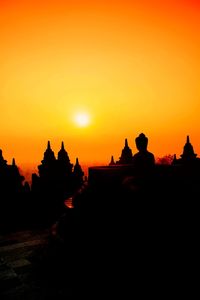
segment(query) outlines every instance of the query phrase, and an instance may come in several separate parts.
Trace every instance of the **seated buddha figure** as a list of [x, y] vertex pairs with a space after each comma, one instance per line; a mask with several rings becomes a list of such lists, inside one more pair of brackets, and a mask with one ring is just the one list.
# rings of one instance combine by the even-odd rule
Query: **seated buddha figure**
[[153, 167], [155, 163], [155, 159], [153, 154], [147, 150], [148, 140], [148, 139], [142, 132], [135, 140], [136, 146], [138, 150], [138, 151], [133, 157], [133, 162], [135, 167], [142, 170], [143, 169], [147, 169]]

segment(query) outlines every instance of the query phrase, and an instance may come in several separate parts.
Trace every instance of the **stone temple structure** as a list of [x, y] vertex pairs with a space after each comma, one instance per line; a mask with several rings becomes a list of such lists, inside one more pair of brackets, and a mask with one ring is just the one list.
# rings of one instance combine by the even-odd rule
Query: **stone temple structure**
[[125, 144], [123, 149], [122, 150], [121, 155], [119, 159], [116, 163], [117, 164], [131, 164], [132, 162], [133, 157], [131, 148], [128, 145], [128, 141], [126, 137], [125, 142]]
[[183, 153], [179, 156], [182, 158], [177, 159], [175, 154], [173, 162], [173, 164], [178, 164], [189, 165], [193, 164], [200, 163], [200, 158], [198, 158], [196, 153], [195, 153], [192, 145], [190, 142], [189, 134], [186, 139], [186, 142], [183, 148]]
[[55, 195], [59, 197], [65, 198], [69, 196], [73, 193], [75, 189], [79, 188], [83, 182], [83, 176], [84, 174], [78, 161], [78, 157], [76, 160], [76, 163], [74, 167], [70, 160], [69, 156], [64, 146], [64, 142], [61, 143], [61, 148], [58, 153], [57, 158], [56, 158], [54, 153], [51, 148], [50, 141], [47, 142], [47, 148], [44, 153], [44, 157], [41, 163], [38, 167], [38, 171], [39, 175], [33, 174], [32, 179], [32, 188], [33, 192], [40, 192], [51, 196]]

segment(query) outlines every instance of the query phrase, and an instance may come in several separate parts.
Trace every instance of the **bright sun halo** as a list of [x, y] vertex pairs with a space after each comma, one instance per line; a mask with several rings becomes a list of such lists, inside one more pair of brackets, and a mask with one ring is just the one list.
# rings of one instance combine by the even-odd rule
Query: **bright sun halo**
[[84, 127], [88, 126], [90, 122], [90, 118], [88, 114], [86, 113], [77, 113], [75, 116], [74, 120], [77, 126], [78, 125], [80, 127]]

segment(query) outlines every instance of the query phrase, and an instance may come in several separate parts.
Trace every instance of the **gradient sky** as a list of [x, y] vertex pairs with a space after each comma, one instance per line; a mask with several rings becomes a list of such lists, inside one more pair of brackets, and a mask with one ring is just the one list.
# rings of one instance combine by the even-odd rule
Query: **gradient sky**
[[[50, 140], [56, 155], [63, 139], [72, 163], [78, 155], [81, 164], [100, 162], [108, 163], [112, 154], [118, 160], [124, 143], [124, 138], [128, 138], [130, 147], [136, 152], [134, 138], [143, 131], [149, 138], [149, 149], [157, 157], [175, 153], [179, 156], [189, 133], [196, 153], [200, 154], [200, 33], [200, 5], [198, 0], [170, 0], [166, 1], [146, 0], [135, 1], [99, 0], [54, 0], [0, 0], [0, 107], [1, 111], [0, 124], [0, 147], [3, 151], [4, 158], [10, 163], [14, 156], [18, 165], [32, 164], [37, 166], [41, 161], [48, 140]], [[82, 129], [73, 122], [73, 115], [82, 111], [88, 112], [91, 117], [91, 125]]]

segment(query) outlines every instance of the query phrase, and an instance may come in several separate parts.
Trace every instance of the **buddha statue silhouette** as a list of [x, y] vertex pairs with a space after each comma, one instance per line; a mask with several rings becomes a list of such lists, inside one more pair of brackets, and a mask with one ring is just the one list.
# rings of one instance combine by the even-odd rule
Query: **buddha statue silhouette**
[[154, 189], [154, 171], [155, 159], [153, 154], [147, 150], [148, 139], [142, 132], [135, 140], [136, 145], [138, 152], [134, 155], [132, 159], [134, 172], [134, 176], [126, 176], [122, 183], [122, 189], [128, 199], [133, 197], [134, 194], [134, 199], [148, 199], [149, 195]]
[[155, 159], [153, 154], [147, 150], [148, 140], [148, 139], [142, 132], [135, 140], [136, 146], [138, 150], [138, 151], [133, 157], [133, 162], [136, 168], [137, 167], [139, 169], [147, 169], [153, 167], [155, 163]]

